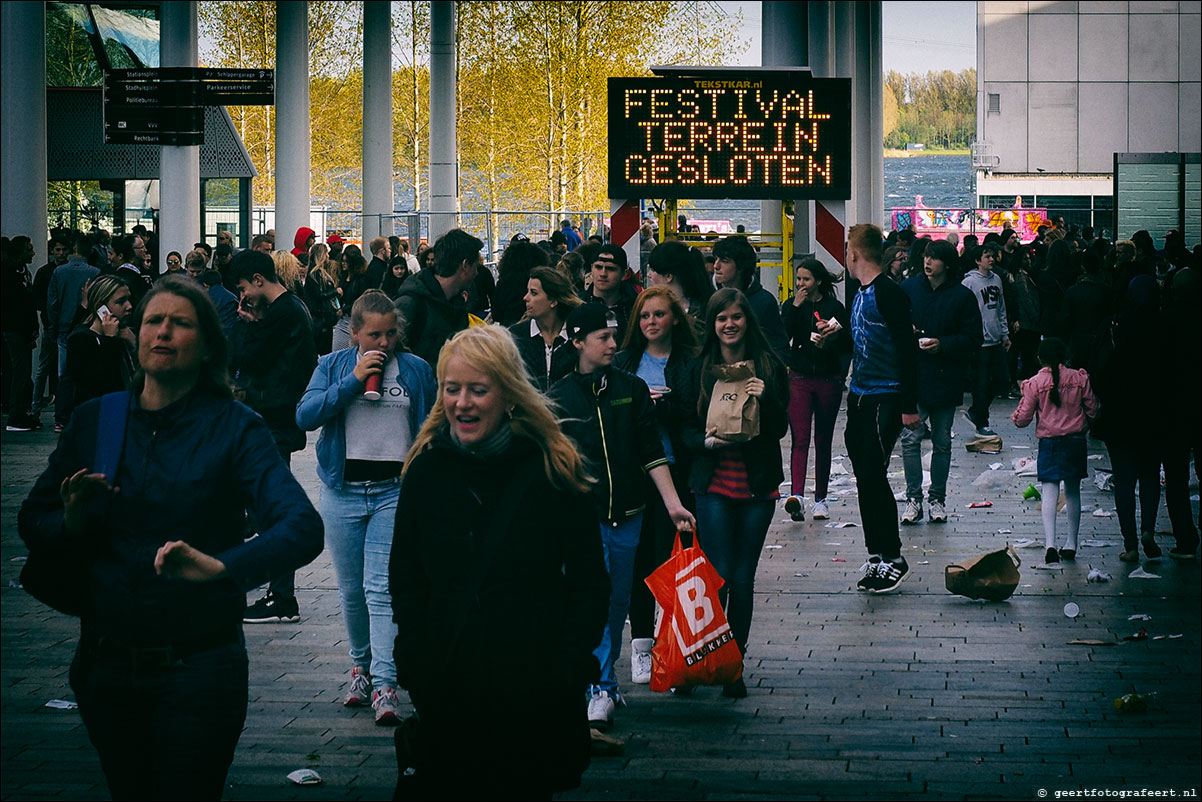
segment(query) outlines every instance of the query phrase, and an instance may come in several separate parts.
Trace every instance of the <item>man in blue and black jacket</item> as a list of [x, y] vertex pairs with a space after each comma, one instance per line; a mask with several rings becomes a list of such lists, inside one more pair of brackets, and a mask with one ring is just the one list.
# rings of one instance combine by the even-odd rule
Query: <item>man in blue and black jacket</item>
[[853, 301], [850, 316], [853, 345], [852, 377], [849, 385], [846, 444], [856, 478], [861, 516], [869, 557], [857, 588], [872, 593], [894, 592], [910, 571], [901, 551], [896, 504], [887, 476], [887, 465], [902, 427], [921, 428], [916, 401], [916, 342], [907, 295], [882, 269], [883, 237], [879, 227], [861, 223], [850, 228], [847, 247], [848, 271], [861, 285]]

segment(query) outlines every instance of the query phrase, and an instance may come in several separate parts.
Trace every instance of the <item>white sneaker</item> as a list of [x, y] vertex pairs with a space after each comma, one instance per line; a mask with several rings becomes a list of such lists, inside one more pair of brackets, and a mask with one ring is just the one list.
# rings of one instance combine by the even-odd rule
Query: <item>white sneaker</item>
[[829, 513], [827, 501], [825, 499], [816, 501], [811, 509], [811, 518], [815, 520], [825, 520], [829, 519]]
[[901, 517], [901, 523], [904, 525], [910, 525], [916, 523], [923, 518], [923, 510], [921, 501], [911, 499], [907, 500], [905, 509]]
[[803, 497], [796, 495], [791, 495], [784, 501], [784, 507], [794, 522], [800, 522], [805, 520], [805, 502]]
[[652, 668], [652, 656], [651, 652], [654, 645], [654, 638], [637, 638], [631, 640], [631, 666], [632, 682], [636, 684], [649, 684], [651, 680]]
[[929, 521], [933, 523], [945, 523], [948, 518], [943, 501], [931, 501], [929, 504]]
[[590, 727], [603, 731], [609, 729], [612, 725], [616, 703], [607, 691], [600, 690], [593, 693], [588, 704], [588, 718]]

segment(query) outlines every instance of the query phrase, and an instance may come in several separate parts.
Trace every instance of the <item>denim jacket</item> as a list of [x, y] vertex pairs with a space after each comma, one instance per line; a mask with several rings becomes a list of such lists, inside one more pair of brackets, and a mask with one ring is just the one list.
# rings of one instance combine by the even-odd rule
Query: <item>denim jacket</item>
[[[358, 359], [358, 348], [353, 346], [321, 356], [309, 384], [296, 408], [296, 422], [303, 431], [322, 429], [316, 448], [318, 462], [317, 473], [323, 483], [333, 489], [342, 489], [346, 455], [345, 428], [345, 409], [363, 392], [364, 384], [352, 374]], [[399, 351], [396, 355], [397, 380], [409, 393], [412, 400], [409, 413], [411, 434], [415, 437], [435, 401], [437, 385], [434, 374], [427, 362], [411, 353]]]

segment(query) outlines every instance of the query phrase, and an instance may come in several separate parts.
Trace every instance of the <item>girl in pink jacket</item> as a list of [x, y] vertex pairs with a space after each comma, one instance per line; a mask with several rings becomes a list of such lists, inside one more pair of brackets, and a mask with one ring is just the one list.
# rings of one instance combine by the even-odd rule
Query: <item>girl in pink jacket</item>
[[[1086, 475], [1086, 430], [1088, 421], [1094, 419], [1099, 411], [1099, 404], [1091, 388], [1087, 371], [1068, 368], [1062, 364], [1065, 357], [1065, 345], [1060, 339], [1048, 338], [1039, 343], [1038, 356], [1042, 368], [1036, 375], [1022, 383], [1022, 398], [1011, 419], [1016, 426], [1024, 427], [1037, 417], [1036, 432], [1039, 442], [1037, 473], [1043, 499], [1042, 516], [1047, 550], [1046, 563], [1075, 559], [1081, 512], [1080, 482]], [[1057, 505], [1061, 481], [1064, 485], [1068, 531], [1064, 547], [1058, 551], [1054, 548]]]

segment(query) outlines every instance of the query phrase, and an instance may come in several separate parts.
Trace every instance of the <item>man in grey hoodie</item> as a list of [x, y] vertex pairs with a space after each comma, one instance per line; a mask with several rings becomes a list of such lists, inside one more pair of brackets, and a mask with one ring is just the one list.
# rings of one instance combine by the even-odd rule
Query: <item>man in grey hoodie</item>
[[989, 427], [989, 408], [999, 389], [1006, 387], [1008, 380], [1006, 354], [1011, 345], [1001, 278], [993, 270], [993, 266], [1000, 257], [1000, 248], [992, 243], [982, 246], [976, 246], [967, 254], [976, 269], [969, 271], [961, 283], [974, 294], [979, 307], [982, 321], [983, 342], [975, 358], [971, 407], [964, 414], [979, 435], [986, 436], [996, 434]]

